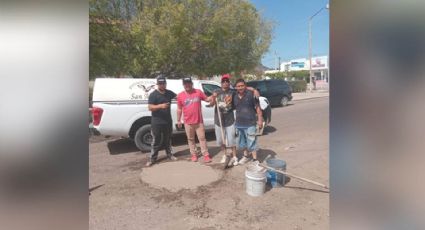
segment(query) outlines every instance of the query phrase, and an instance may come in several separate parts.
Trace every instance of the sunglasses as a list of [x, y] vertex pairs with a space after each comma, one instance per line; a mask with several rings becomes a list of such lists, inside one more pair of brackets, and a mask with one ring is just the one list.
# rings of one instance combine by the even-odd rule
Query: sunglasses
[[220, 82], [224, 83], [227, 82], [225, 83], [230, 83], [230, 81], [228, 80], [223, 80]]

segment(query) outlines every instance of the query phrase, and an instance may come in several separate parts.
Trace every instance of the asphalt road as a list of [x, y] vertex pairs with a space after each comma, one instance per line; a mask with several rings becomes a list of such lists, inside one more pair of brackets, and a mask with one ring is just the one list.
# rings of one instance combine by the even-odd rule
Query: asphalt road
[[[90, 142], [90, 229], [260, 229], [329, 229], [329, 193], [320, 187], [292, 179], [282, 188], [268, 188], [264, 195], [256, 198], [250, 197], [245, 193], [244, 174], [245, 166], [237, 166], [225, 171], [221, 179], [211, 184], [193, 189], [187, 189], [176, 192], [155, 188], [140, 180], [139, 176], [146, 161], [146, 155], [138, 151], [132, 142], [126, 139], [91, 137]], [[259, 157], [260, 161], [269, 155], [285, 160], [287, 164], [287, 171], [328, 185], [329, 167], [328, 149], [329, 135], [329, 106], [328, 97], [293, 102], [287, 107], [272, 109], [272, 121], [265, 134], [259, 138], [260, 148]], [[179, 160], [184, 161], [189, 158], [185, 137], [180, 135], [173, 139], [174, 149]], [[215, 144], [214, 134], [208, 134], [210, 153], [213, 157], [212, 168], [219, 170], [221, 154]], [[159, 164], [167, 164], [166, 159]], [[159, 156], [165, 157], [162, 151]]]

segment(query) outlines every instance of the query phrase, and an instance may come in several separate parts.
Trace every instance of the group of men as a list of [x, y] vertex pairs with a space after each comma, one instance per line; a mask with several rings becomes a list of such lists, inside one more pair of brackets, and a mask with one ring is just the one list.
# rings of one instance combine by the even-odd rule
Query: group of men
[[[198, 154], [195, 139], [197, 135], [199, 142], [204, 163], [208, 163], [212, 161], [208, 150], [202, 113], [201, 101], [207, 101], [211, 106], [215, 106], [215, 113], [214, 120], [217, 143], [221, 148], [224, 153], [221, 162], [227, 166], [243, 164], [251, 160], [250, 154], [255, 162], [257, 159], [258, 146], [256, 133], [257, 127], [261, 129], [263, 125], [263, 118], [261, 109], [258, 102], [259, 95], [258, 91], [252, 88], [248, 87], [243, 79], [238, 79], [235, 86], [236, 90], [231, 89], [230, 74], [224, 74], [221, 79], [221, 89], [215, 91], [212, 95], [208, 97], [200, 90], [193, 87], [193, 83], [190, 77], [183, 78], [183, 82], [184, 90], [177, 95], [166, 88], [166, 78], [162, 76], [157, 78], [157, 89], [149, 95], [148, 103], [149, 109], [152, 113], [151, 123], [153, 140], [151, 149], [146, 166], [150, 166], [156, 162], [159, 150], [163, 146], [169, 159], [174, 161], [178, 159], [173, 154], [171, 143], [172, 125], [171, 108], [170, 110], [171, 101], [177, 96], [177, 126], [180, 130], [183, 126], [182, 121], [182, 115], [185, 130], [191, 155], [191, 160], [194, 162], [198, 161]], [[237, 147], [243, 149], [244, 155], [239, 161], [237, 157]], [[231, 149], [232, 155], [227, 155], [227, 149]], [[236, 116], [233, 114], [236, 109]]]

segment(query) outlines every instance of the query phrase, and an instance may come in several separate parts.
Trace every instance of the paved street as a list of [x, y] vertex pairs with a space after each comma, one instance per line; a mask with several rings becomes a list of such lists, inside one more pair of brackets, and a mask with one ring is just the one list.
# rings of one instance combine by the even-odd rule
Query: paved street
[[[244, 166], [237, 166], [222, 172], [218, 163], [222, 156], [215, 144], [214, 134], [208, 135], [210, 153], [213, 157], [213, 163], [207, 166], [220, 171], [220, 179], [208, 185], [192, 189], [184, 189], [177, 192], [156, 188], [140, 180], [140, 175], [146, 161], [146, 155], [138, 151], [132, 142], [126, 139], [108, 138], [93, 136], [90, 140], [90, 229], [237, 229], [329, 229], [329, 193], [317, 186], [291, 179], [283, 188], [268, 188], [264, 195], [256, 198], [248, 196], [245, 191]], [[265, 135], [259, 137], [260, 150], [259, 157], [261, 162], [268, 154], [287, 161], [287, 171], [299, 176], [304, 177], [329, 185], [328, 175], [329, 161], [328, 155], [329, 97], [292, 101], [289, 106], [273, 108], [271, 125], [266, 130]], [[187, 161], [189, 154], [184, 136], [179, 135], [173, 138], [174, 149], [180, 161]], [[168, 164], [167, 159], [158, 164]], [[164, 157], [162, 150], [159, 157]]]

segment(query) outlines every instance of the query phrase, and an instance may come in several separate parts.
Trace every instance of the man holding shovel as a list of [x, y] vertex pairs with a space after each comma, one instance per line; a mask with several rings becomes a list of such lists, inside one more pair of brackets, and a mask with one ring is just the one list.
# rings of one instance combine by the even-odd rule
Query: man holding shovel
[[[215, 115], [214, 119], [216, 140], [218, 146], [221, 146], [221, 149], [224, 154], [220, 163], [223, 163], [225, 168], [232, 165], [236, 166], [238, 162], [236, 154], [236, 135], [234, 123], [235, 122], [234, 111], [232, 104], [232, 99], [235, 92], [230, 88], [230, 74], [224, 74], [221, 79], [221, 89], [215, 91], [213, 95], [214, 101], [216, 105], [215, 110]], [[232, 157], [227, 153], [226, 148], [231, 148], [232, 152]]]

